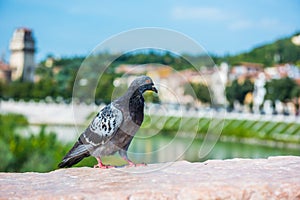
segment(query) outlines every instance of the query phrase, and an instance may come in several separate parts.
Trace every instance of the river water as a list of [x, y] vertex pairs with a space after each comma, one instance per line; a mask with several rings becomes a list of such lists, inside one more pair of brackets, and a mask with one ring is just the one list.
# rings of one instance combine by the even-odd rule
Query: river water
[[[162, 162], [171, 162], [177, 160], [186, 160], [192, 162], [203, 161], [209, 159], [219, 159], [242, 158], [266, 158], [270, 156], [291, 155], [300, 156], [300, 148], [289, 148], [285, 146], [271, 145], [248, 144], [239, 142], [221, 141], [217, 138], [212, 138], [209, 140], [205, 140], [197, 138], [187, 137], [171, 136], [164, 133], [158, 133], [154, 135], [146, 134], [139, 132], [133, 140], [128, 150], [128, 154], [131, 159], [137, 162], [153, 163]], [[47, 126], [46, 128], [47, 132], [56, 132], [58, 140], [68, 143], [74, 143], [83, 129], [83, 127], [76, 128], [73, 126]], [[31, 126], [27, 134], [32, 133], [39, 133], [40, 127], [38, 126]]]

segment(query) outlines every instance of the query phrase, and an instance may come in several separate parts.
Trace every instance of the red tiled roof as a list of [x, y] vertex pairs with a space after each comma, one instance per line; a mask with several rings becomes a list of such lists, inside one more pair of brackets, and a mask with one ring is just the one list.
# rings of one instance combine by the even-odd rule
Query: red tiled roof
[[10, 66], [2, 61], [0, 61], [0, 70], [3, 71], [11, 71], [11, 70]]

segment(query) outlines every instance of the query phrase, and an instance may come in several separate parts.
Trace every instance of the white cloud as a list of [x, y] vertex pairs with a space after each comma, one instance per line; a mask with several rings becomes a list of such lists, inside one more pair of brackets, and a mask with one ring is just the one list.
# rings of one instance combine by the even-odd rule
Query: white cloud
[[80, 5], [76, 4], [71, 6], [70, 5], [67, 9], [66, 7], [68, 13], [76, 15], [92, 15], [101, 16], [101, 15], [109, 13], [108, 10], [103, 7], [97, 5], [91, 6], [88, 4], [84, 4]]
[[232, 31], [251, 30], [255, 29], [264, 30], [277, 30], [290, 29], [289, 25], [278, 20], [278, 19], [267, 17], [263, 17], [259, 19], [255, 19], [245, 15], [245, 13], [241, 13], [240, 11], [234, 12], [225, 9], [221, 7], [193, 6], [174, 6], [171, 10], [170, 14], [171, 14], [172, 19], [179, 20], [188, 20], [211, 21], [219, 22], [221, 26], [227, 26], [228, 29]]
[[275, 19], [265, 18], [261, 18], [263, 19], [255, 20], [243, 19], [235, 21], [229, 24], [228, 27], [229, 30], [237, 31], [242, 30], [247, 30], [256, 28], [257, 29], [275, 29], [282, 28], [286, 27], [286, 25]]
[[230, 14], [225, 12], [224, 11], [214, 7], [200, 7], [182, 6], [175, 6], [177, 7], [173, 7], [171, 11], [171, 15], [173, 19], [188, 20], [222, 20], [230, 18]]
[[266, 28], [272, 28], [280, 26], [281, 24], [278, 20], [274, 19], [270, 19], [266, 18], [265, 19], [261, 19], [259, 23], [260, 26]]
[[249, 20], [239, 20], [235, 21], [229, 24], [228, 27], [231, 30], [242, 30], [249, 29], [253, 28], [254, 24], [253, 25], [253, 21]]

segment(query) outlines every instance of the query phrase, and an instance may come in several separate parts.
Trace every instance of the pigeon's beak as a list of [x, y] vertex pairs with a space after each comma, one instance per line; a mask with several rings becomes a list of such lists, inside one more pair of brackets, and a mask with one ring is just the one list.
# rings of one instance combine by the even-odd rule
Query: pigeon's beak
[[158, 91], [155, 87], [153, 84], [151, 90], [155, 92], [156, 93], [158, 93]]

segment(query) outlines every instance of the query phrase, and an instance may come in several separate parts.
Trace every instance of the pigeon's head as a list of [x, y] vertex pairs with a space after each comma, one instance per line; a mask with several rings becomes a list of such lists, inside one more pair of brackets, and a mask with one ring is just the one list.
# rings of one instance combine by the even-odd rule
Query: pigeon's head
[[151, 78], [147, 76], [140, 76], [134, 80], [131, 84], [129, 88], [135, 91], [138, 90], [139, 90], [140, 93], [144, 93], [145, 91], [150, 90], [155, 92], [158, 93], [157, 89], [154, 86], [154, 84]]

